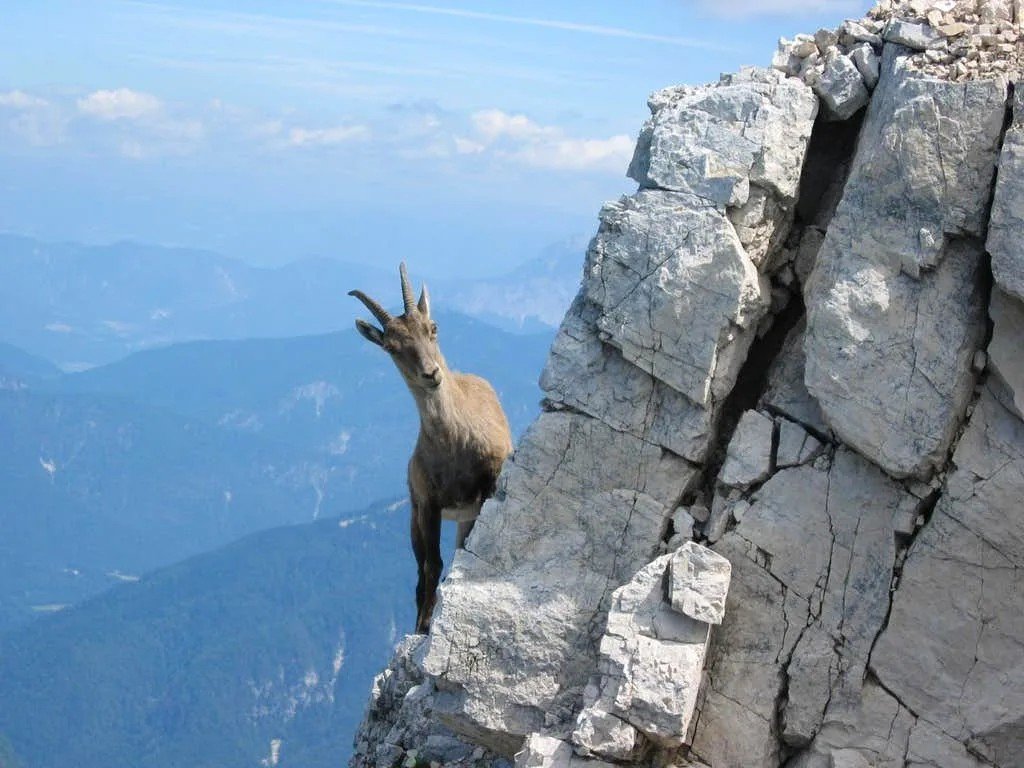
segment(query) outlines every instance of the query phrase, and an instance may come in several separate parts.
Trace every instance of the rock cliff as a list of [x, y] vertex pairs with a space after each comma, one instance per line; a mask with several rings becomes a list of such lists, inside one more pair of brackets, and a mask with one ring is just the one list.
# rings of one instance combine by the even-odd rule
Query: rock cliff
[[1022, 71], [1024, 9], [1009, 0], [915, 0], [877, 5], [866, 18], [780, 42], [771, 70], [748, 69], [705, 87], [675, 87], [654, 93], [629, 171], [639, 190], [602, 208], [577, 298], [562, 324], [542, 376], [546, 410], [526, 433], [445, 583], [429, 638], [407, 638], [376, 683], [352, 765], [384, 768], [401, 764], [580, 766], [604, 762], [725, 767], [1022, 766], [1024, 753], [1024, 367], [1017, 353], [1024, 329], [1024, 89], [1014, 87]]

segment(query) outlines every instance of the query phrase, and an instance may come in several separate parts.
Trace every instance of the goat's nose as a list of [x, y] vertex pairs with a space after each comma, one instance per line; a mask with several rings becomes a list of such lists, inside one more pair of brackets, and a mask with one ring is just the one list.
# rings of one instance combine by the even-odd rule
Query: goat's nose
[[432, 371], [422, 373], [421, 375], [424, 379], [435, 382], [439, 380], [440, 374], [440, 370], [439, 366], [435, 366]]

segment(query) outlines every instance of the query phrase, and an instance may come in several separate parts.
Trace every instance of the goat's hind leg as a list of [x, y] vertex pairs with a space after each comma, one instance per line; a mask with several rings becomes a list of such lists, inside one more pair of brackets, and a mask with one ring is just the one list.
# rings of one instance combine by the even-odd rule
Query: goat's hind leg
[[457, 523], [456, 546], [457, 549], [465, 549], [465, 542], [473, 528], [476, 521], [475, 518], [467, 521], [460, 521]]

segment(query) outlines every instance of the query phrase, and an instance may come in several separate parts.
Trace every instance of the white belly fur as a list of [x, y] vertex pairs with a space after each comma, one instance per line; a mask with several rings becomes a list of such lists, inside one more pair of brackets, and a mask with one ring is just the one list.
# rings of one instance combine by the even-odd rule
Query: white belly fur
[[471, 503], [453, 507], [447, 507], [442, 509], [442, 519], [463, 522], [473, 520], [478, 516], [481, 504], [475, 503]]

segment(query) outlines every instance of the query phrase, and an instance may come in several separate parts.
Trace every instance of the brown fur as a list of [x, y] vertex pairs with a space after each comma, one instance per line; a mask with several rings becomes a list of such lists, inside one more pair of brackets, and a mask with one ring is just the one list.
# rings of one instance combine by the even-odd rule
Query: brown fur
[[383, 330], [357, 319], [356, 326], [363, 336], [389, 353], [415, 399], [420, 418], [419, 436], [408, 467], [408, 481], [411, 503], [411, 537], [418, 568], [416, 632], [428, 632], [443, 564], [440, 551], [441, 517], [459, 520], [457, 546], [462, 547], [484, 500], [493, 494], [501, 466], [512, 451], [511, 434], [506, 417], [493, 387], [481, 377], [449, 370], [437, 342], [436, 326], [430, 318], [429, 301], [425, 286], [418, 302], [414, 305], [403, 263], [400, 267], [405, 313], [393, 318], [375, 302], [356, 290], [350, 293], [363, 301], [381, 323]]

